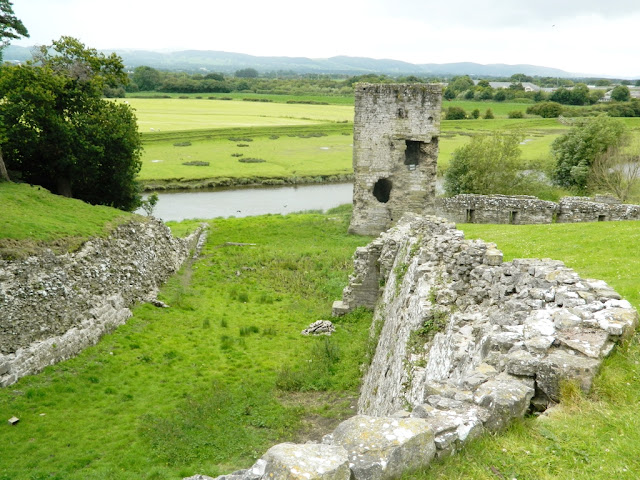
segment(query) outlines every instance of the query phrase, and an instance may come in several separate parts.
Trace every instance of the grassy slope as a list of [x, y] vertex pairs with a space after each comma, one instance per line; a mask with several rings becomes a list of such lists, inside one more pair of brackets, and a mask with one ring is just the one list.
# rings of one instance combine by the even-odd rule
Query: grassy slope
[[[625, 346], [617, 350], [605, 363], [590, 395], [585, 397], [575, 392], [567, 392], [566, 405], [555, 412], [549, 420], [530, 418], [516, 424], [503, 434], [484, 438], [474, 442], [454, 457], [423, 472], [404, 476], [413, 479], [477, 479], [488, 480], [516, 478], [520, 480], [565, 479], [585, 480], [636, 479], [640, 470], [640, 458], [636, 452], [640, 441], [640, 418], [637, 413], [640, 390], [640, 343], [637, 335]], [[461, 225], [467, 237], [495, 241], [504, 253], [506, 260], [519, 257], [550, 257], [561, 260], [587, 278], [604, 279], [640, 310], [640, 286], [637, 273], [640, 269], [638, 246], [640, 242], [640, 222], [608, 222], [583, 224], [558, 224], [541, 226], [475, 225]]]
[[105, 236], [112, 227], [131, 218], [131, 214], [109, 207], [91, 206], [81, 201], [50, 194], [47, 190], [41, 187], [4, 182], [0, 182], [0, 204], [2, 211], [0, 218], [0, 257], [19, 257], [47, 246], [57, 251], [64, 251], [78, 245], [91, 236]]
[[[345, 235], [348, 216], [338, 214], [275, 216], [211, 221], [211, 234], [201, 259], [171, 280], [160, 295], [172, 308], [161, 310], [146, 304], [136, 308], [131, 321], [76, 358], [46, 369], [39, 375], [22, 379], [15, 385], [0, 391], [0, 418], [20, 417], [20, 424], [13, 429], [5, 423], [0, 438], [0, 479], [175, 479], [201, 472], [215, 475], [248, 466], [274, 442], [299, 438], [306, 428], [305, 418], [313, 417], [320, 424], [352, 412], [348, 398], [356, 393], [370, 315], [352, 315], [339, 321], [338, 331], [327, 345], [324, 340], [300, 336], [300, 331], [313, 321], [329, 317], [331, 302], [339, 296], [351, 267], [351, 255], [356, 246], [366, 243], [368, 238]], [[273, 388], [276, 381], [294, 382], [302, 379], [303, 388], [329, 388], [337, 393], [324, 401], [312, 393], [282, 393]], [[257, 244], [245, 247], [221, 246], [227, 241]], [[180, 234], [195, 227], [196, 221], [176, 227]]]

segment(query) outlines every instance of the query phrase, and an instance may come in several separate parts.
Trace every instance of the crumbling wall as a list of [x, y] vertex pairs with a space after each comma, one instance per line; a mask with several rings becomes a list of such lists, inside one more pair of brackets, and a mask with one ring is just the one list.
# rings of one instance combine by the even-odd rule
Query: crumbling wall
[[358, 234], [376, 235], [385, 230], [405, 212], [433, 211], [441, 111], [441, 86], [418, 84], [364, 84], [356, 84], [355, 93], [354, 143], [353, 153], [354, 183], [354, 209], [349, 231]]
[[529, 224], [568, 223], [626, 220], [640, 220], [640, 205], [622, 204], [612, 197], [597, 195], [593, 198], [585, 197], [565, 197], [558, 203], [541, 200], [534, 196], [518, 195], [509, 196], [503, 195], [488, 195], [463, 194], [452, 197], [436, 199], [435, 206], [436, 214], [457, 223]]
[[51, 251], [19, 261], [0, 261], [0, 386], [10, 385], [23, 376], [38, 372], [47, 366], [72, 357], [88, 346], [96, 343], [103, 334], [124, 323], [131, 315], [129, 308], [135, 302], [154, 299], [159, 285], [180, 267], [198, 240], [200, 230], [186, 239], [175, 239], [166, 225], [158, 220], [151, 219], [143, 222], [134, 221], [116, 228], [109, 238], [91, 238], [78, 252], [55, 256]]
[[[603, 281], [583, 279], [561, 262], [550, 260], [522, 259], [505, 262], [496, 245], [477, 240], [469, 241], [445, 219], [408, 214], [369, 245], [357, 250], [354, 260], [354, 273], [341, 301], [335, 302], [335, 314], [342, 314], [360, 306], [371, 306], [373, 291], [378, 291], [371, 333], [377, 344], [374, 357], [366, 372], [356, 415], [342, 423], [320, 443], [275, 445], [249, 469], [221, 476], [216, 480], [251, 480], [299, 478], [310, 480], [373, 480], [397, 478], [407, 471], [427, 466], [434, 458], [450, 455], [473, 437], [498, 430], [531, 410], [542, 410], [559, 400], [561, 383], [571, 380], [587, 392], [604, 357], [611, 352], [616, 342], [634, 332], [639, 317], [634, 309]], [[212, 480], [202, 474], [184, 480]]]

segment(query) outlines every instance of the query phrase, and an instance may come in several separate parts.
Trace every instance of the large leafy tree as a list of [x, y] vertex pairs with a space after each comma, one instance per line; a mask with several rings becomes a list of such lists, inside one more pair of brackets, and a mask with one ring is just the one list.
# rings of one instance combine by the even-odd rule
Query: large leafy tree
[[106, 56], [70, 37], [63, 37], [48, 47], [41, 47], [30, 64], [4, 68], [0, 81], [0, 134], [8, 168], [20, 172], [23, 180], [43, 186], [62, 195], [76, 197], [95, 204], [104, 204], [127, 210], [135, 209], [140, 200], [135, 177], [140, 168], [141, 143], [134, 114], [128, 105], [115, 103], [102, 98], [103, 89], [124, 84], [128, 80], [121, 59], [114, 54]]
[[[15, 16], [13, 11], [12, 4], [9, 0], [0, 0], [0, 65], [2, 62], [2, 49], [8, 45], [12, 39], [29, 36], [28, 32], [22, 21]], [[9, 181], [9, 178], [3, 158], [2, 152], [0, 149], [0, 181], [5, 180]]]
[[627, 134], [627, 129], [624, 123], [617, 119], [605, 116], [599, 116], [582, 121], [567, 133], [559, 137], [552, 143], [551, 151], [556, 161], [554, 173], [554, 181], [560, 186], [576, 190], [582, 193], [587, 191], [590, 170], [595, 158], [605, 152], [611, 147], [624, 144]]

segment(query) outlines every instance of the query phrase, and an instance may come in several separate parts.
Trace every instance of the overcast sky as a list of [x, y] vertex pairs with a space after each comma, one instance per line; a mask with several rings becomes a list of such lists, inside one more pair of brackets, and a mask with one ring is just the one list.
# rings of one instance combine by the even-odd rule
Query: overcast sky
[[88, 46], [100, 49], [120, 49], [217, 50], [265, 56], [296, 56], [323, 58], [340, 55], [395, 59], [415, 63], [443, 63], [467, 61], [481, 63], [531, 64], [559, 68], [569, 72], [640, 78], [640, 0], [322, 0], [315, 2], [290, 0], [13, 0], [14, 11], [30, 32], [31, 38], [12, 42], [17, 45], [47, 44], [63, 35], [76, 37]]

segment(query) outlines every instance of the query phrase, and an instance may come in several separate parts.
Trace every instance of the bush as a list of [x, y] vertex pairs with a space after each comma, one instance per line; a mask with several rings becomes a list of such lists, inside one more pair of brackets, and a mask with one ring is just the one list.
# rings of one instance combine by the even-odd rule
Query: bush
[[477, 119], [480, 117], [480, 113], [479, 109], [474, 109], [471, 114], [472, 118]]
[[189, 166], [209, 166], [210, 164], [210, 162], [204, 161], [186, 161], [188, 162], [183, 162], [182, 165]]
[[472, 137], [471, 142], [457, 149], [453, 152], [449, 166], [445, 174], [445, 193], [450, 196], [467, 193], [482, 194], [508, 194], [521, 193], [525, 183], [530, 179], [520, 173], [520, 158], [521, 152], [520, 147], [521, 135], [497, 132], [492, 135]]
[[240, 158], [238, 161], [242, 163], [262, 163], [266, 162], [266, 160], [257, 158]]
[[493, 119], [495, 118], [493, 112], [491, 108], [487, 109], [483, 117], [485, 119]]
[[542, 102], [528, 107], [525, 113], [530, 114], [539, 115], [544, 118], [556, 118], [561, 115], [564, 109], [561, 104], [553, 101], [546, 102]]
[[508, 113], [508, 118], [513, 119], [520, 119], [524, 118], [524, 114], [522, 111], [518, 110], [515, 110]]
[[463, 108], [456, 106], [452, 106], [447, 109], [446, 114], [446, 120], [458, 120], [465, 119], [467, 118], [465, 110]]

